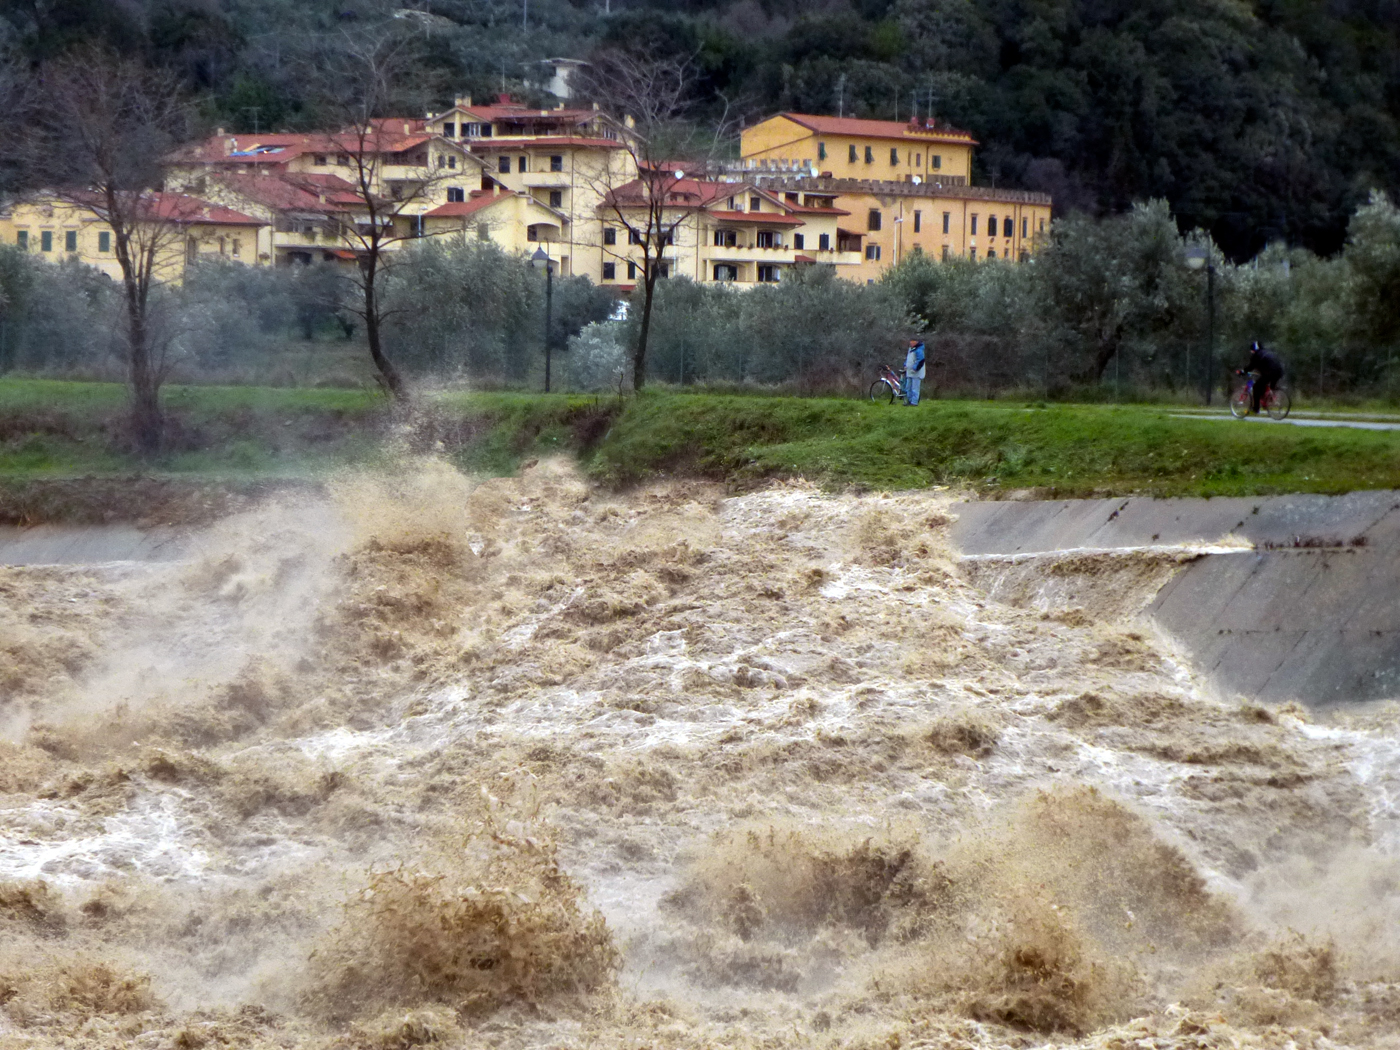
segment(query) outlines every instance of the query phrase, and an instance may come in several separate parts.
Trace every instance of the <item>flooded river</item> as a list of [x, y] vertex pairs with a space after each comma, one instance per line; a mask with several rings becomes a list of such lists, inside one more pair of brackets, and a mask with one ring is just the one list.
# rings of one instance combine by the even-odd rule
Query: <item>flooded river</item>
[[388, 477], [344, 477], [324, 502], [271, 504], [181, 543], [181, 560], [0, 567], [0, 1047], [532, 1047], [1400, 1047], [1400, 754], [1393, 703], [1361, 705], [1324, 716], [1217, 693], [1143, 614], [1161, 588], [1203, 551], [1189, 545], [1024, 560], [958, 556], [948, 538], [957, 509], [949, 494], [834, 495], [797, 483], [735, 496], [701, 482], [675, 482], [619, 495], [590, 488], [566, 463], [540, 463], [517, 478], [477, 481], [430, 461]]

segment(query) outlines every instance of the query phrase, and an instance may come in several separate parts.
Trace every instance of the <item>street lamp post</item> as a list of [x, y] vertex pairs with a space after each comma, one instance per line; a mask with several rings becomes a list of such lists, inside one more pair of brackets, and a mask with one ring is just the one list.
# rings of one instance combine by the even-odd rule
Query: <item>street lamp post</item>
[[531, 257], [531, 262], [535, 267], [544, 269], [546, 276], [546, 303], [544, 341], [546, 370], [544, 389], [546, 393], [551, 391], [552, 342], [552, 279], [554, 267], [547, 253], [540, 247]]
[[1209, 247], [1199, 244], [1192, 244], [1185, 249], [1185, 264], [1192, 270], [1206, 269], [1207, 277], [1207, 357], [1205, 399], [1207, 406], [1211, 405], [1214, 373], [1215, 325], [1215, 268]]

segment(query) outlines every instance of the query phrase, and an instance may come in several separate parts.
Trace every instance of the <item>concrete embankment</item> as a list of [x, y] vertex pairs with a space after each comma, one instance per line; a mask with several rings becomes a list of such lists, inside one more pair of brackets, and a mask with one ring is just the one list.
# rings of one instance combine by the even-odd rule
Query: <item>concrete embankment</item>
[[144, 562], [176, 560], [184, 555], [186, 547], [182, 533], [166, 529], [144, 529], [123, 525], [77, 526], [52, 526], [44, 525], [25, 528], [0, 526], [0, 565], [76, 565], [131, 561]]
[[1198, 670], [1223, 692], [1278, 702], [1294, 699], [1315, 706], [1400, 697], [1400, 491], [1373, 491], [1337, 497], [1302, 495], [1255, 498], [1179, 499], [1113, 499], [1042, 502], [988, 502], [963, 504], [953, 535], [963, 555], [1024, 559], [1076, 552], [1109, 556], [1128, 551], [1215, 548], [1183, 563], [1148, 604], [1147, 614], [1185, 649]]

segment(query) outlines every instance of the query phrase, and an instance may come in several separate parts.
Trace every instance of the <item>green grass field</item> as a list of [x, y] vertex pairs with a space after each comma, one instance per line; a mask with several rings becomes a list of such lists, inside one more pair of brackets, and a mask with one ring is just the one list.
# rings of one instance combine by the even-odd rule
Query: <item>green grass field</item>
[[1180, 417], [1172, 406], [1035, 405], [978, 401], [929, 401], [915, 409], [847, 399], [648, 392], [630, 399], [515, 393], [436, 393], [423, 395], [411, 418], [368, 390], [199, 386], [167, 388], [170, 450], [150, 460], [133, 455], [124, 442], [125, 390], [116, 384], [0, 379], [0, 481], [7, 485], [124, 477], [173, 480], [203, 485], [315, 479], [338, 467], [383, 463], [404, 452], [444, 454], [466, 470], [508, 474], [526, 458], [559, 452], [577, 455], [588, 472], [605, 483], [628, 484], [667, 474], [700, 475], [742, 484], [773, 476], [804, 476], [830, 486], [900, 489], [940, 484], [965, 485], [988, 496], [1028, 488], [1046, 496], [1142, 494], [1214, 496], [1400, 488], [1400, 432], [1310, 428]]

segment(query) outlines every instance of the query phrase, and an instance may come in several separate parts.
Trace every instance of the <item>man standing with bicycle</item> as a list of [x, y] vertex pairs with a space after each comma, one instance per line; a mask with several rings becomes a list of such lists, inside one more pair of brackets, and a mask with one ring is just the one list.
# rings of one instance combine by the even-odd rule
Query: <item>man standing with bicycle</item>
[[923, 341], [915, 337], [909, 340], [909, 348], [906, 356], [904, 388], [907, 406], [918, 406], [920, 395], [920, 384], [925, 375], [925, 367], [926, 353]]
[[1253, 385], [1251, 410], [1255, 414], [1260, 413], [1262, 395], [1266, 389], [1277, 390], [1284, 374], [1284, 367], [1280, 359], [1271, 351], [1264, 348], [1256, 339], [1251, 345], [1249, 358], [1244, 371], [1258, 373], [1260, 379]]

